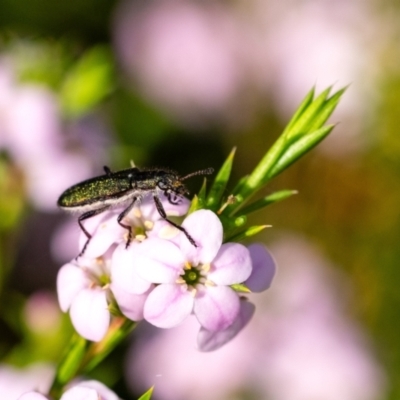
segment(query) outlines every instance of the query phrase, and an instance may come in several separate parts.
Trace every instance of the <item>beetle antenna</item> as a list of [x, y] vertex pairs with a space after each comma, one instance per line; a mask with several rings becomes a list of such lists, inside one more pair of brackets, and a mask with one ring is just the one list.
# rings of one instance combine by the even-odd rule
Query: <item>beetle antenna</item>
[[187, 179], [193, 176], [202, 175], [211, 175], [214, 171], [214, 169], [212, 168], [208, 168], [206, 169], [197, 171], [189, 174], [179, 179], [182, 181]]

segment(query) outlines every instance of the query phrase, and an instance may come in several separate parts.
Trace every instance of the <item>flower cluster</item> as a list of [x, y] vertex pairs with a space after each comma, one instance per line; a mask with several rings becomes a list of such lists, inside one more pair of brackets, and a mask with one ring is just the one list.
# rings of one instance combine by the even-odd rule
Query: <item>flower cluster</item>
[[[130, 320], [137, 321], [144, 319], [159, 328], [172, 328], [183, 322], [190, 314], [194, 314], [201, 326], [198, 338], [198, 348], [203, 351], [210, 351], [218, 348], [230, 340], [247, 324], [254, 312], [254, 306], [240, 295], [247, 292], [259, 292], [268, 288], [274, 275], [275, 267], [274, 261], [265, 248], [260, 245], [245, 246], [238, 243], [223, 243], [223, 227], [217, 215], [210, 210], [202, 209], [189, 214], [181, 225], [194, 239], [196, 246], [190, 243], [186, 235], [163, 219], [159, 214], [151, 197], [145, 197], [141, 204], [131, 210], [124, 220], [132, 229], [132, 242], [127, 246], [127, 230], [117, 222], [118, 209], [98, 215], [88, 220], [85, 226], [93, 235], [83, 255], [63, 266], [59, 273], [57, 282], [59, 301], [63, 311], [69, 311], [73, 325], [80, 335], [92, 341], [100, 341], [107, 332], [113, 313], [121, 313]], [[185, 198], [178, 204], [171, 204], [166, 197], [161, 200], [168, 215], [182, 216], [188, 211], [189, 203]], [[82, 232], [82, 246], [86, 238]]]

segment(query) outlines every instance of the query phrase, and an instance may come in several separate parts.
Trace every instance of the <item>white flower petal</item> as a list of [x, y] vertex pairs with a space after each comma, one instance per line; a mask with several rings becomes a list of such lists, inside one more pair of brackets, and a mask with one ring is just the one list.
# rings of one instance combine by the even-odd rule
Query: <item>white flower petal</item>
[[144, 305], [149, 293], [151, 292], [154, 287], [152, 284], [147, 291], [142, 294], [136, 294], [125, 291], [122, 287], [120, 287], [115, 283], [111, 283], [111, 289], [117, 302], [119, 308], [124, 315], [128, 318], [133, 321], [139, 321], [143, 319], [143, 313]]
[[134, 248], [140, 244], [132, 243], [130, 248], [126, 249], [124, 244], [119, 245], [114, 252], [112, 260], [111, 276], [112, 282], [125, 291], [125, 292], [133, 294], [141, 294], [146, 292], [149, 288], [151, 284], [148, 280], [143, 279], [137, 272], [137, 270], [134, 265], [135, 255]]
[[276, 272], [276, 265], [275, 261], [264, 245], [255, 243], [248, 247], [250, 254], [252, 262], [252, 272], [250, 276], [245, 283], [248, 288], [253, 292], [261, 292], [269, 288], [272, 282], [274, 276]]
[[157, 238], [149, 238], [134, 248], [135, 253], [133, 262], [140, 276], [144, 279], [153, 283], [174, 283], [183, 271], [184, 263], [185, 261], [182, 253], [176, 245], [169, 241]]
[[208, 263], [213, 260], [222, 244], [223, 234], [223, 228], [221, 223], [216, 214], [209, 210], [198, 210], [187, 217], [182, 224], [188, 233], [194, 240], [197, 246], [197, 247], [190, 243], [183, 231], [180, 238], [180, 246], [188, 261], [195, 265], [202, 263]]
[[211, 264], [212, 268], [207, 278], [219, 285], [230, 285], [243, 282], [250, 276], [252, 269], [252, 264], [249, 251], [246, 247], [238, 243], [227, 243], [222, 245]]
[[60, 270], [57, 277], [57, 290], [58, 298], [61, 310], [65, 312], [69, 309], [73, 301], [80, 291], [90, 286], [90, 281], [83, 269], [73, 264], [69, 263], [64, 265]]
[[71, 320], [77, 332], [83, 337], [92, 341], [100, 341], [106, 333], [110, 322], [110, 315], [106, 298], [106, 292], [99, 288], [94, 288], [90, 289], [84, 289], [79, 293], [71, 305], [70, 312]]
[[60, 399], [61, 400], [103, 400], [99, 395], [95, 389], [76, 386], [70, 389], [66, 392], [64, 393]]
[[227, 343], [231, 340], [245, 327], [252, 317], [255, 310], [255, 306], [247, 301], [243, 300], [240, 303], [240, 310], [238, 315], [234, 322], [227, 328], [223, 330], [219, 331], [209, 331], [202, 327], [199, 332], [197, 340], [199, 349], [204, 352], [214, 351]]
[[190, 315], [192, 311], [194, 300], [191, 294], [182, 287], [182, 285], [168, 284], [163, 284], [156, 287], [150, 294], [145, 304], [144, 311], [144, 317], [147, 321], [156, 326], [162, 328], [170, 328], [179, 324]]
[[202, 326], [206, 329], [212, 331], [217, 331], [225, 329], [233, 323], [239, 312], [240, 306], [239, 296], [230, 287], [224, 286], [218, 286], [216, 287], [206, 287], [203, 291], [196, 294], [194, 306], [194, 313]]
[[119, 397], [112, 391], [102, 383], [94, 380], [89, 381], [84, 381], [71, 388], [64, 393], [60, 400], [119, 400]]
[[41, 394], [36, 392], [27, 392], [19, 397], [18, 400], [48, 400], [48, 398]]

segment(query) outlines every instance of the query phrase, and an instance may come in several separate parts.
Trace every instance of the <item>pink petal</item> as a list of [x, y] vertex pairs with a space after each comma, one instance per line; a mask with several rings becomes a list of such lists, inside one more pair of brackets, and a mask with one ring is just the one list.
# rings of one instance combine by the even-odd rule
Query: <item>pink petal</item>
[[179, 276], [183, 273], [184, 261], [183, 254], [177, 246], [169, 241], [157, 238], [149, 238], [134, 248], [134, 264], [139, 274], [142, 278], [154, 283], [174, 283]]
[[57, 290], [58, 298], [61, 310], [65, 312], [69, 309], [73, 301], [80, 291], [88, 287], [91, 283], [84, 270], [73, 264], [69, 263], [70, 264], [66, 264], [59, 270], [57, 278]]
[[117, 302], [119, 308], [124, 315], [131, 320], [135, 321], [139, 321], [143, 319], [143, 313], [144, 305], [149, 293], [153, 290], [154, 286], [152, 284], [147, 291], [142, 294], [136, 294], [128, 292], [114, 283], [111, 283], [111, 289]]
[[225, 329], [230, 325], [231, 325], [239, 313], [240, 303], [238, 295], [230, 288], [226, 286], [217, 286], [215, 287], [206, 287], [202, 292], [198, 292], [195, 298], [194, 309], [194, 313], [202, 326], [206, 329], [212, 331], [217, 331]]
[[213, 351], [219, 348], [227, 343], [231, 340], [245, 327], [252, 317], [255, 310], [255, 306], [247, 301], [243, 300], [240, 303], [240, 310], [238, 315], [234, 322], [227, 328], [223, 330], [219, 331], [209, 331], [202, 327], [199, 332], [197, 340], [198, 346], [200, 351], [206, 352]]
[[173, 243], [179, 247], [180, 243], [180, 237], [181, 231], [172, 225], [168, 222], [163, 220], [159, 220], [154, 223], [152, 230], [147, 232], [147, 237], [156, 237], [162, 239], [167, 240]]
[[36, 392], [30, 392], [23, 394], [17, 399], [20, 400], [48, 400], [48, 398], [41, 394]]
[[80, 387], [77, 386], [70, 389], [66, 392], [63, 395], [60, 399], [61, 400], [102, 400], [102, 399], [99, 395], [95, 389]]
[[[114, 210], [112, 211], [107, 211], [103, 214], [100, 215], [101, 219], [96, 219], [97, 226], [92, 230], [86, 229], [90, 232], [93, 232], [84, 254], [87, 258], [95, 258], [101, 256], [109, 249], [112, 244], [124, 241], [124, 236], [127, 232], [127, 230], [120, 226], [117, 221], [119, 213]], [[79, 244], [81, 250], [86, 245], [87, 239], [86, 235], [82, 232], [80, 236]], [[84, 221], [83, 223], [86, 228], [88, 222]]]
[[216, 257], [211, 264], [212, 267], [208, 275], [208, 278], [218, 285], [230, 285], [243, 282], [250, 276], [252, 269], [252, 264], [249, 251], [245, 246], [237, 243], [228, 243], [222, 245]]
[[[115, 400], [119, 400], [119, 397], [112, 391], [102, 383], [94, 380], [84, 381], [79, 383], [75, 386], [68, 390], [63, 395], [60, 400]], [[93, 392], [97, 396], [93, 398]], [[81, 397], [85, 395], [89, 397]]]
[[141, 246], [137, 243], [132, 243], [130, 247], [126, 249], [124, 244], [119, 245], [115, 250], [113, 254], [111, 272], [111, 278], [113, 283], [128, 293], [135, 294], [141, 294], [146, 292], [149, 288], [151, 284], [149, 281], [143, 279], [137, 272], [137, 270], [134, 266], [135, 253], [134, 250], [135, 246]]
[[245, 283], [248, 288], [253, 292], [261, 292], [269, 288], [270, 286], [276, 271], [276, 264], [272, 256], [267, 250], [264, 245], [258, 244], [253, 244], [248, 247], [252, 261], [253, 267], [252, 273]]
[[172, 284], [163, 284], [156, 287], [150, 294], [145, 304], [144, 311], [144, 317], [147, 321], [156, 326], [162, 328], [170, 328], [179, 324], [190, 315], [192, 311], [194, 300], [192, 295], [182, 285]]
[[182, 232], [180, 239], [180, 246], [188, 261], [197, 266], [200, 263], [209, 263], [214, 259], [222, 243], [223, 235], [223, 229], [220, 221], [216, 214], [209, 210], [198, 210], [187, 217], [182, 224], [188, 233], [194, 240], [197, 246], [197, 247], [190, 243], [186, 236]]
[[94, 288], [90, 289], [84, 289], [79, 293], [71, 305], [70, 312], [71, 320], [77, 332], [83, 337], [92, 341], [100, 341], [106, 334], [110, 321], [110, 315], [106, 298], [106, 292], [99, 288]]

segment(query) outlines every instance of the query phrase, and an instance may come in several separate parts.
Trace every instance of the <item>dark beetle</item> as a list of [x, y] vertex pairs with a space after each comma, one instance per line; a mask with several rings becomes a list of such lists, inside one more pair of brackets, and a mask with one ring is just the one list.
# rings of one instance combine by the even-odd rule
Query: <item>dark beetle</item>
[[195, 241], [184, 228], [169, 220], [158, 196], [163, 193], [171, 204], [179, 204], [179, 198], [189, 193], [182, 181], [190, 177], [198, 175], [207, 175], [213, 172], [212, 168], [202, 170], [180, 177], [176, 172], [166, 169], [155, 168], [141, 169], [135, 167], [113, 172], [107, 166], [103, 167], [106, 174], [89, 179], [72, 186], [62, 193], [57, 202], [58, 206], [67, 211], [82, 213], [78, 219], [78, 223], [88, 239], [79, 255], [83, 254], [91, 238], [91, 234], [83, 226], [82, 221], [99, 214], [114, 206], [126, 205], [125, 209], [118, 215], [117, 220], [122, 227], [128, 230], [128, 237], [126, 245], [128, 247], [132, 239], [132, 230], [130, 226], [121, 222], [124, 218], [135, 205], [139, 201], [146, 195], [152, 195], [157, 209], [162, 218], [184, 233], [192, 245], [196, 246]]

